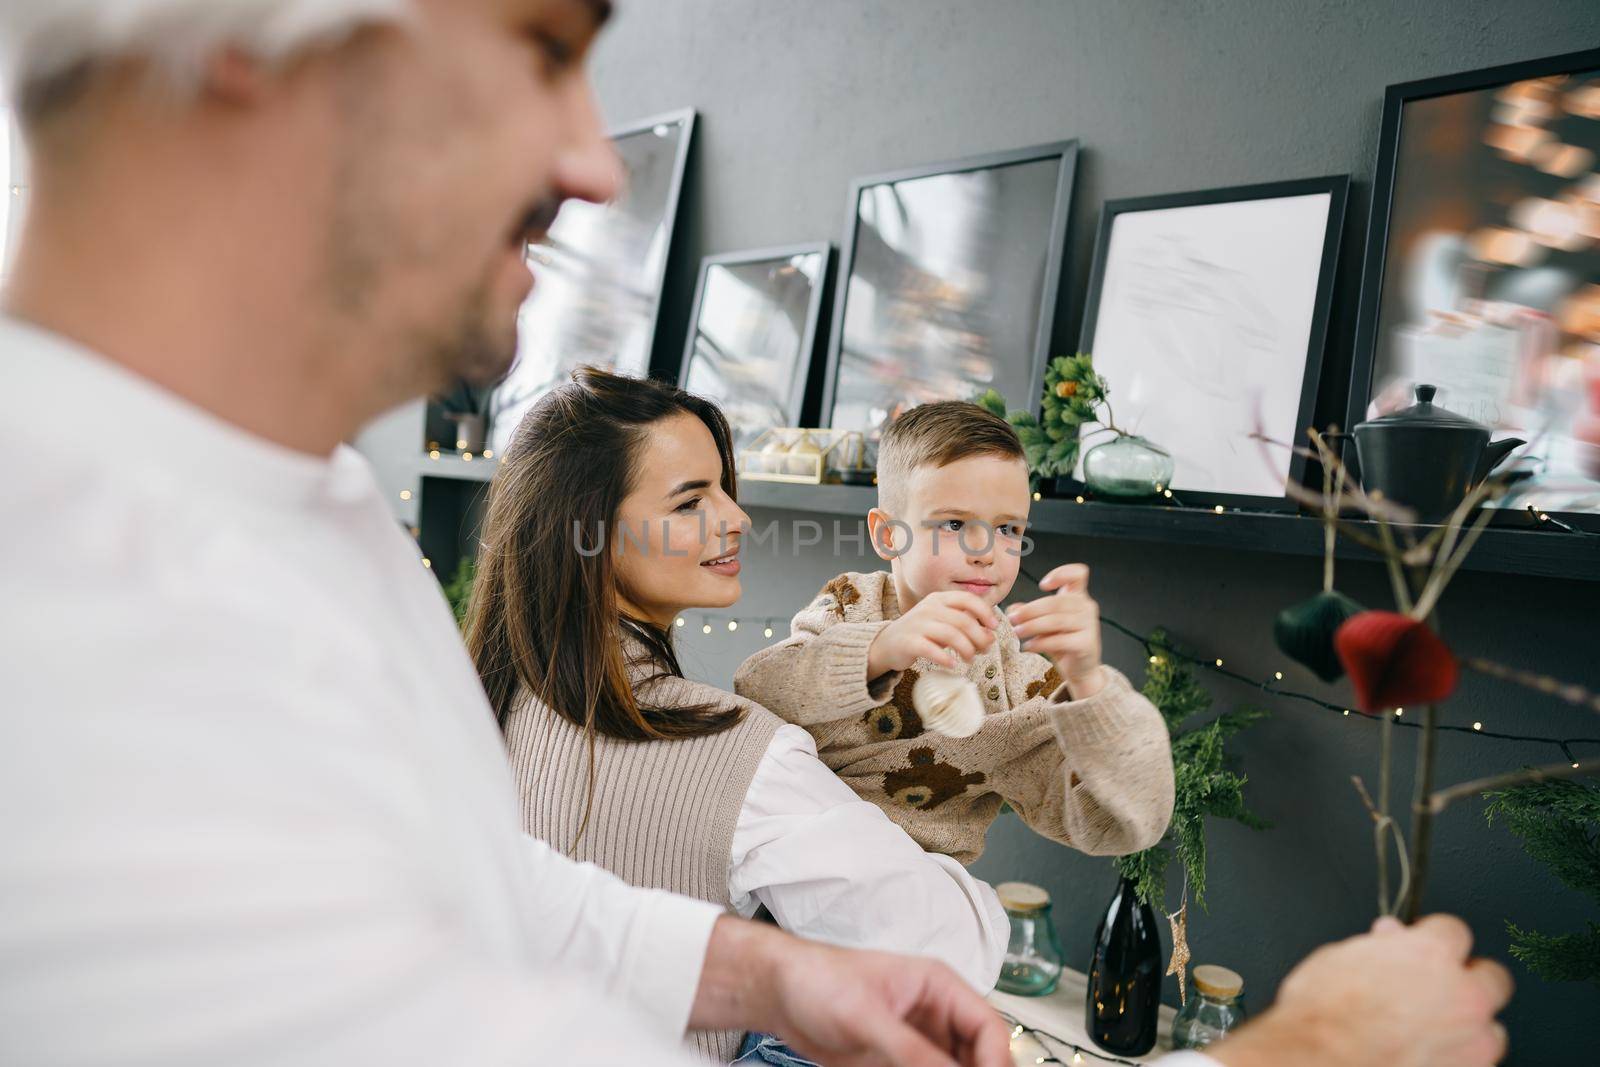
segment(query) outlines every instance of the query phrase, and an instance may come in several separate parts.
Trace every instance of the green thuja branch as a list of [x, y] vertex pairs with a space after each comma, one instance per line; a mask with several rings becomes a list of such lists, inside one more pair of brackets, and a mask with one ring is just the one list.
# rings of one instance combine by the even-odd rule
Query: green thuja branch
[[1259, 830], [1270, 825], [1248, 809], [1243, 790], [1248, 778], [1236, 770], [1226, 747], [1229, 740], [1267, 715], [1264, 710], [1249, 708], [1230, 710], [1201, 725], [1184, 728], [1190, 720], [1211, 710], [1212, 698], [1182, 661], [1170, 654], [1166, 634], [1156, 630], [1146, 642], [1152, 654], [1143, 693], [1162, 714], [1172, 738], [1175, 784], [1174, 814], [1164, 839], [1152, 848], [1116, 860], [1118, 872], [1132, 880], [1140, 899], [1154, 907], [1162, 908], [1167, 867], [1174, 857], [1182, 864], [1189, 887], [1201, 909], [1205, 909], [1206, 857], [1205, 819], [1227, 818]]
[[[1526, 853], [1548, 868], [1561, 883], [1600, 902], [1600, 786], [1565, 780], [1550, 780], [1485, 794], [1490, 802], [1485, 813], [1491, 826], [1497, 819], [1522, 841]], [[1553, 935], [1525, 929], [1508, 920], [1512, 955], [1546, 981], [1585, 981], [1600, 985], [1600, 924], [1588, 922], [1584, 931]]]
[[462, 557], [453, 576], [443, 587], [444, 594], [453, 611], [458, 626], [464, 626], [466, 612], [476, 573], [476, 561], [474, 556], [468, 555]]

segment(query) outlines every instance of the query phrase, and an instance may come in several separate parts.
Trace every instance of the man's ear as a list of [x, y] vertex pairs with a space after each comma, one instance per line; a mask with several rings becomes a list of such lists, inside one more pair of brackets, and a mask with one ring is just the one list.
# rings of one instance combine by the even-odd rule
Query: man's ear
[[268, 73], [261, 61], [236, 47], [227, 47], [216, 52], [205, 62], [203, 84], [206, 95], [212, 99], [230, 106], [244, 108], [258, 106], [266, 96]]
[[896, 526], [889, 514], [880, 508], [874, 507], [869, 512], [867, 516], [869, 534], [873, 549], [880, 559], [891, 561], [904, 551], [905, 546], [897, 544]]

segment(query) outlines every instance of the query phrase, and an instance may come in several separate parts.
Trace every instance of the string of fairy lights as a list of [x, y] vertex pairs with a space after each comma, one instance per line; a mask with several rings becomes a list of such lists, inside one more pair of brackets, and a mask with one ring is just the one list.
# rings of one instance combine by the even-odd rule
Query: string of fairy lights
[[[1283, 669], [1275, 670], [1266, 678], [1253, 677], [1229, 667], [1222, 657], [1203, 655], [1183, 649], [1170, 641], [1155, 646], [1144, 634], [1102, 613], [1100, 619], [1102, 626], [1141, 645], [1152, 666], [1168, 656], [1198, 670], [1256, 689], [1271, 696], [1297, 702], [1342, 717], [1378, 722], [1389, 717], [1395, 727], [1420, 730], [1423, 724], [1414, 717], [1407, 720], [1405, 707], [1370, 713], [1346, 704], [1331, 702], [1316, 695], [1285, 686]], [[1580, 765], [1574, 747], [1600, 746], [1600, 735], [1559, 737], [1488, 729], [1482, 720], [1474, 720], [1470, 725], [1435, 723], [1436, 730], [1493, 740], [1545, 745], [1557, 748], [1574, 767]], [[764, 616], [732, 616], [721, 613], [696, 612], [676, 616], [675, 625], [681, 629], [691, 626], [691, 618], [696, 620], [700, 634], [709, 636], [719, 631], [736, 634], [742, 630], [759, 632], [764, 639], [773, 639], [783, 620]], [[1024, 575], [1037, 584], [1037, 579], [1023, 571]]]
[[[1045, 1053], [1033, 1059], [1034, 1065], [1055, 1064], [1083, 1065], [1089, 1061], [1137, 1067], [1141, 1066], [1136, 1062], [1100, 1052], [1036, 1027], [1030, 1026], [1008, 1013], [1000, 1010], [1000, 1017], [1012, 1026], [1011, 1035], [1012, 1042], [1025, 1035], [1033, 1039]], [[1045, 1041], [1065, 1048], [1071, 1052], [1071, 1061], [1061, 1059]]]

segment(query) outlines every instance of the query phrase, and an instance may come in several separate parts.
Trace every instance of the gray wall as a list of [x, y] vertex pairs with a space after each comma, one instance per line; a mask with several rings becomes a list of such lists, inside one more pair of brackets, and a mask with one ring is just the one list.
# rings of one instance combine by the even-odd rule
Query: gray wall
[[[699, 145], [683, 213], [684, 267], [708, 253], [841, 236], [848, 180], [859, 174], [1076, 135], [1085, 147], [1075, 205], [1069, 326], [1075, 336], [1098, 204], [1106, 198], [1343, 172], [1356, 178], [1323, 393], [1342, 392], [1382, 93], [1385, 84], [1600, 45], [1600, 5], [1590, 0], [1533, 3], [1451, 2], [1093, 2], [1089, 0], [811, 0], [625, 0], [595, 59], [596, 84], [607, 116], [619, 122], [686, 105], [700, 109]], [[1375, 912], [1370, 826], [1349, 784], [1351, 774], [1375, 775], [1377, 726], [1266, 699], [1274, 715], [1241, 745], [1253, 805], [1276, 825], [1261, 835], [1220, 823], [1211, 829], [1210, 913], [1190, 918], [1195, 961], [1228, 963], [1247, 977], [1247, 1001], [1259, 1011], [1291, 964], [1318, 943], [1364, 927]], [[1263, 679], [1284, 668], [1291, 684], [1318, 690], [1310, 674], [1287, 666], [1269, 638], [1273, 613], [1318, 588], [1318, 561], [1227, 551], [1046, 537], [1035, 564], [1085, 560], [1105, 613], [1136, 627], [1166, 626], [1179, 638]], [[1583, 583], [1463, 574], [1442, 606], [1448, 634], [1458, 647], [1597, 685], [1597, 587]], [[1488, 951], [1504, 956], [1506, 917], [1550, 932], [1578, 928], [1596, 907], [1558, 885], [1470, 803], [1451, 811], [1439, 827], [1428, 906], [1465, 915]], [[1051, 889], [1067, 954], [1081, 965], [1114, 879], [1110, 865], [1045, 842], [1008, 817], [995, 825], [977, 871], [988, 879], [1027, 878]], [[1544, 984], [1514, 964], [1521, 986], [1509, 1017], [1516, 1063], [1580, 1062], [1596, 1000], [1593, 988]], [[787, 617], [835, 572], [872, 565], [854, 550], [788, 552], [786, 546], [750, 557], [740, 615]], [[1473, 677], [1446, 709], [1449, 720], [1544, 734], [1600, 736], [1600, 721]], [[1554, 749], [1446, 735], [1440, 742], [1442, 780], [1458, 780], [1560, 756]], [[694, 625], [681, 631], [689, 671], [726, 685], [738, 661], [762, 643], [758, 630], [702, 636]], [[1386, 606], [1383, 576], [1368, 566], [1344, 565], [1340, 585], [1369, 605]], [[668, 336], [680, 343], [693, 270], [678, 270], [667, 298]], [[1107, 658], [1139, 678], [1135, 645], [1108, 633]], [[1245, 688], [1217, 684], [1219, 705], [1250, 700]], [[1415, 736], [1404, 732], [1398, 751], [1408, 766]], [[755, 519], [804, 517], [768, 511]]]

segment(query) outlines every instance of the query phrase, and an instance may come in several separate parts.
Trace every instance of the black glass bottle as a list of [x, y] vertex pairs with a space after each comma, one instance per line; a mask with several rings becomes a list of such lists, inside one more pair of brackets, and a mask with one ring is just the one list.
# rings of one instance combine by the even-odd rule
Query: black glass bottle
[[1088, 989], [1086, 999], [1086, 1029], [1092, 1040], [1102, 1049], [1118, 1055], [1143, 1055], [1155, 1047], [1162, 977], [1162, 955], [1155, 917], [1150, 907], [1138, 900], [1132, 881], [1122, 877], [1099, 926], [1088, 971]]

